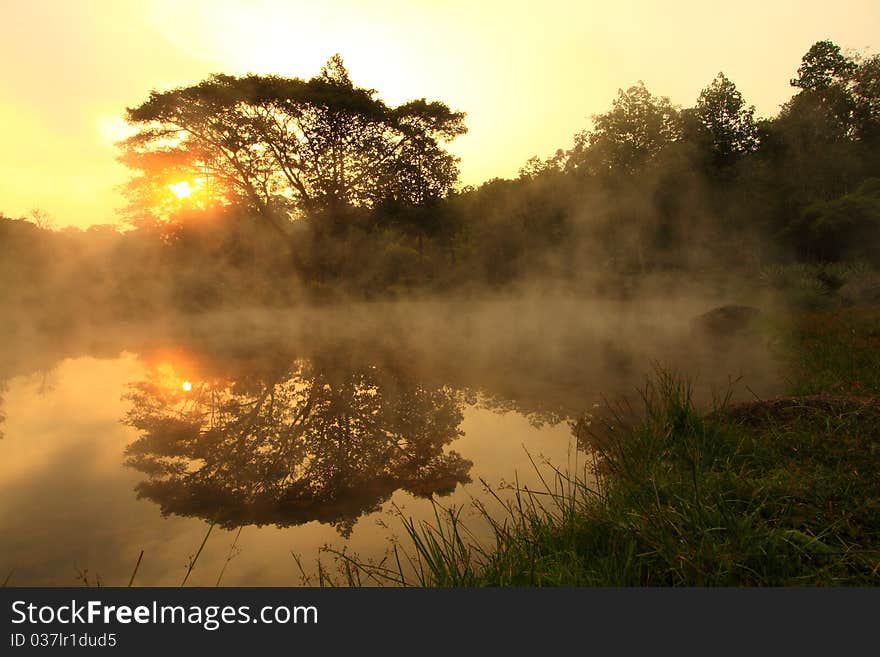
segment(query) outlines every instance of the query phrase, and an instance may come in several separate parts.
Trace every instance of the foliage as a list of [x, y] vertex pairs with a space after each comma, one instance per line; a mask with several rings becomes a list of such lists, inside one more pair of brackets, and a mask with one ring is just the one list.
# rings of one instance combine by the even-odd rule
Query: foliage
[[344, 536], [348, 536], [360, 516], [376, 510], [399, 488], [418, 496], [444, 495], [468, 480], [471, 463], [453, 451], [444, 452], [445, 445], [460, 436], [462, 416], [458, 401], [449, 390], [426, 388], [400, 374], [374, 366], [354, 367], [343, 355], [334, 362], [292, 360], [248, 375], [217, 376], [185, 391], [173, 371], [153, 367], [145, 381], [134, 384], [127, 398], [133, 405], [125, 421], [140, 434], [126, 449], [126, 463], [148, 477], [137, 486], [138, 495], [159, 504], [164, 514], [196, 516], [224, 527], [271, 524], [288, 526], [316, 520], [333, 525]]
[[880, 179], [875, 178], [864, 181], [855, 192], [830, 201], [819, 201], [807, 207], [799, 218], [788, 225], [785, 230], [786, 236], [795, 242], [799, 252], [814, 260], [823, 261], [835, 261], [847, 259], [865, 259], [880, 263]]
[[791, 369], [792, 391], [798, 394], [811, 394], [826, 393], [880, 396], [880, 313], [877, 305], [832, 309], [798, 316], [781, 334], [781, 350]]
[[791, 81], [791, 85], [806, 90], [822, 90], [847, 82], [857, 68], [854, 62], [842, 54], [840, 47], [829, 40], [823, 40], [813, 44], [804, 56], [801, 65], [798, 70], [798, 77]]
[[571, 167], [592, 172], [602, 172], [610, 170], [633, 172], [656, 156], [661, 150], [681, 137], [681, 128], [679, 112], [666, 97], [656, 97], [649, 92], [642, 81], [626, 90], [621, 90], [608, 112], [593, 117], [593, 131], [577, 134], [570, 162]]
[[[195, 85], [153, 94], [128, 115], [140, 131], [123, 145], [123, 159], [133, 167], [130, 215], [134, 231], [94, 228], [87, 232], [42, 230], [30, 223], [0, 217], [6, 286], [0, 297], [7, 309], [26, 308], [50, 322], [63, 323], [62, 310], [77, 301], [113, 316], [137, 316], [162, 307], [198, 311], [248, 304], [276, 304], [512, 287], [537, 281], [602, 294], [625, 294], [633, 276], [739, 271], [750, 277], [769, 265], [818, 264], [856, 259], [879, 265], [876, 180], [880, 178], [880, 55], [849, 55], [831, 42], [818, 42], [806, 54], [794, 80], [796, 93], [776, 117], [759, 119], [733, 82], [721, 72], [702, 90], [693, 107], [679, 109], [640, 83], [620, 92], [608, 111], [594, 117], [592, 128], [576, 134], [572, 146], [526, 161], [517, 180], [494, 179], [456, 191], [457, 167], [444, 145], [464, 130], [463, 115], [440, 102], [417, 100], [391, 108], [371, 90], [353, 85], [340, 58], [333, 57], [318, 76], [308, 80], [263, 76], [215, 75]], [[822, 282], [805, 278], [801, 286], [803, 303], [821, 307], [827, 300]]]
[[714, 158], [721, 163], [729, 163], [737, 157], [754, 151], [758, 144], [758, 129], [754, 118], [755, 106], [746, 106], [743, 97], [736, 87], [723, 73], [719, 73], [710, 86], [703, 89], [697, 101], [694, 113], [708, 140], [708, 146]]
[[154, 207], [154, 193], [176, 179], [204, 181], [207, 203], [242, 203], [265, 219], [281, 227], [284, 219], [340, 206], [370, 206], [387, 199], [415, 204], [446, 195], [457, 178], [456, 160], [441, 145], [464, 132], [463, 113], [455, 112], [439, 101], [416, 100], [391, 108], [375, 96], [376, 91], [354, 86], [338, 54], [329, 60], [319, 75], [307, 81], [273, 76], [244, 76], [214, 75], [194, 86], [152, 93], [145, 103], [128, 111], [128, 119], [140, 131], [124, 142], [122, 160], [140, 174], [129, 187], [138, 212]]
[[356, 584], [362, 573], [379, 583], [430, 586], [824, 586], [877, 584], [880, 559], [880, 491], [877, 462], [880, 409], [876, 403], [829, 396], [790, 398], [728, 407], [723, 401], [708, 415], [696, 412], [688, 385], [663, 372], [645, 389], [643, 419], [633, 424], [613, 415], [600, 430], [591, 429], [585, 418], [573, 424], [573, 432], [600, 454], [597, 470], [569, 473], [551, 467], [540, 490], [516, 488], [512, 500], [498, 499], [500, 511], [479, 507], [492, 530], [492, 544], [478, 542], [461, 519], [461, 510], [438, 511], [435, 523], [405, 522], [410, 548], [395, 548], [393, 566], [346, 562]]

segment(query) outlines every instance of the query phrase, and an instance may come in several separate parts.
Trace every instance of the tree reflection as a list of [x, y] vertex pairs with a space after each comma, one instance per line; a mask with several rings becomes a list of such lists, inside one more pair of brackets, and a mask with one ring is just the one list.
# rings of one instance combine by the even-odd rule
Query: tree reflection
[[471, 463], [444, 446], [461, 435], [462, 408], [454, 393], [448, 389], [424, 387], [400, 373], [371, 366], [353, 368], [347, 358], [335, 360], [295, 360], [255, 373], [207, 381], [187, 381], [160, 367], [153, 367], [145, 381], [134, 384], [127, 398], [134, 404], [124, 421], [141, 434], [126, 450], [126, 463], [149, 476], [137, 486], [138, 496], [159, 503], [162, 513], [201, 517], [227, 527], [255, 524], [295, 525], [315, 520], [333, 525], [346, 538], [361, 515], [377, 510], [399, 488], [418, 496], [452, 493], [457, 484], [468, 482]]

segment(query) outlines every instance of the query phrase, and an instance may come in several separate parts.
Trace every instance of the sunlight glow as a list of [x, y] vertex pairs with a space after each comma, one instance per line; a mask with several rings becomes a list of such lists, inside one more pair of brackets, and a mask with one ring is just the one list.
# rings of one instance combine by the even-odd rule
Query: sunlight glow
[[[169, 355], [173, 358], [168, 360], [160, 356], [154, 370], [155, 374], [154, 382], [158, 388], [163, 390], [173, 398], [183, 393], [191, 393], [194, 388], [192, 377], [200, 378], [193, 363], [184, 361], [179, 354]], [[179, 374], [178, 371], [184, 371], [185, 375]], [[177, 365], [172, 365], [173, 361]]]
[[128, 123], [120, 116], [112, 114], [102, 114], [95, 121], [96, 129], [102, 140], [107, 146], [115, 148], [116, 143], [128, 138], [137, 132], [136, 128]]
[[[687, 108], [721, 69], [735, 82], [759, 116], [775, 115], [794, 91], [786, 82], [796, 73], [801, 57], [815, 40], [828, 38], [844, 47], [877, 49], [880, 23], [877, 0], [842, 0], [832, 5], [813, 0], [800, 3], [747, 1], [720, 5], [690, 0], [670, 4], [636, 0], [615, 3], [556, 0], [540, 4], [523, 0], [468, 3], [461, 0], [302, 3], [279, 0], [189, 0], [38, 2], [6, 0], [2, 6], [1, 49], [9, 63], [0, 75], [0, 142], [7, 157], [0, 158], [0, 208], [7, 216], [21, 216], [37, 204], [58, 218], [60, 223], [84, 227], [111, 216], [132, 173], [117, 159], [116, 142], [132, 135], [125, 109], [148, 101], [149, 93], [197, 84], [212, 73], [278, 75], [308, 79], [336, 52], [341, 53], [356, 85], [373, 89], [391, 106], [423, 96], [467, 113], [468, 132], [449, 148], [460, 159], [462, 185], [478, 185], [494, 177], [517, 177], [519, 168], [533, 155], [544, 157], [570, 145], [575, 134], [590, 127], [590, 115], [607, 111], [618, 90], [643, 79], [649, 90]], [[178, 201], [163, 187], [164, 201]], [[754, 47], [743, 48], [743, 34]], [[448, 46], [452, 34], [460, 48]]]
[[184, 199], [189, 197], [196, 191], [196, 187], [192, 186], [189, 181], [183, 181], [177, 183], [169, 184], [168, 187], [171, 192], [179, 199]]

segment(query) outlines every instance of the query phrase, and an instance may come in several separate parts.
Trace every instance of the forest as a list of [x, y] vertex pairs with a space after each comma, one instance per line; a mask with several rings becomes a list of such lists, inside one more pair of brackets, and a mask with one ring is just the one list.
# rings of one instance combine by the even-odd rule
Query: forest
[[3, 315], [51, 328], [77, 315], [90, 321], [138, 318], [172, 310], [186, 313], [260, 305], [275, 306], [435, 295], [479, 295], [539, 286], [587, 295], [624, 296], [649, 280], [672, 286], [695, 273], [707, 281], [734, 276], [771, 279], [792, 266], [813, 267], [803, 287], [835, 291], [849, 281], [817, 265], [853, 262], [864, 279], [880, 259], [880, 55], [849, 54], [830, 41], [818, 41], [807, 51], [789, 83], [794, 94], [774, 118], [760, 118], [724, 72], [708, 83], [692, 107], [680, 108], [638, 83], [620, 91], [609, 109], [550, 156], [525, 161], [516, 179], [492, 179], [476, 187], [458, 185], [458, 165], [447, 144], [466, 131], [466, 115], [438, 101], [416, 100], [390, 108], [371, 90], [355, 86], [338, 54], [313, 79], [215, 75], [193, 86], [152, 93], [142, 105], [128, 109], [127, 120], [137, 131], [120, 145], [120, 159], [132, 170], [123, 222], [55, 230], [39, 210], [28, 218], [0, 217]]
[[[131, 133], [115, 146], [130, 174], [119, 219], [97, 218], [90, 228], [57, 228], [45, 211], [0, 219], [0, 430], [0, 446], [26, 454], [16, 486], [48, 481], [54, 495], [19, 494], [5, 567], [24, 581], [57, 583], [69, 554], [88, 555], [120, 582], [176, 583], [168, 564], [199, 539], [181, 582], [186, 584], [213, 531], [234, 536], [227, 556], [212, 542], [196, 579], [277, 585], [290, 576], [288, 539], [321, 551], [316, 570], [299, 565], [305, 584], [498, 585], [876, 585], [880, 576], [880, 474], [877, 463], [880, 404], [880, 55], [849, 51], [826, 39], [810, 46], [786, 85], [792, 94], [773, 117], [761, 117], [723, 71], [708, 82], [690, 107], [680, 107], [640, 82], [625, 88], [567, 144], [523, 162], [517, 177], [462, 186], [452, 144], [467, 131], [467, 109], [424, 98], [388, 105], [377, 90], [357, 86], [337, 54], [311, 79], [216, 73], [192, 85], [150, 92], [124, 115]], [[398, 569], [327, 545], [323, 529], [372, 549], [383, 514], [403, 500], [417, 510], [402, 517], [408, 561], [393, 547]], [[518, 437], [560, 455], [592, 459], [589, 473], [528, 459], [532, 488], [520, 484]], [[455, 504], [473, 493], [487, 548], [472, 541]], [[82, 526], [91, 524], [119, 540], [99, 554]], [[66, 507], [53, 523], [44, 518], [67, 499], [85, 499], [77, 524]], [[256, 548], [228, 570], [243, 530]], [[37, 537], [32, 520], [59, 532], [55, 541]], [[501, 471], [507, 487], [486, 482]]]

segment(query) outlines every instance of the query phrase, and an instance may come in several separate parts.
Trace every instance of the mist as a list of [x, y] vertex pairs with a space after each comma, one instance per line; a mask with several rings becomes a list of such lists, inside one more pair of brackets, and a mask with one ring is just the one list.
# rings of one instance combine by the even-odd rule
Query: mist
[[[0, 431], [9, 426], [0, 449], [32, 449], [12, 474], [56, 488], [67, 460], [91, 467], [116, 500], [107, 534], [135, 507], [153, 532], [170, 537], [185, 519], [187, 537], [202, 523], [228, 531], [254, 527], [262, 546], [284, 542], [270, 531], [322, 532], [375, 549], [377, 518], [393, 504], [408, 503], [426, 516], [430, 500], [479, 496], [486, 477], [514, 477], [509, 425], [523, 441], [562, 456], [579, 420], [624, 406], [638, 417], [641, 393], [662, 372], [686, 382], [699, 409], [787, 394], [793, 366], [781, 343], [791, 319], [833, 307], [876, 303], [880, 246], [879, 57], [849, 54], [827, 40], [811, 47], [791, 83], [796, 92], [777, 116], [761, 120], [724, 73], [712, 80], [691, 107], [681, 108], [639, 84], [621, 90], [611, 107], [554, 154], [525, 161], [517, 178], [461, 188], [449, 144], [466, 131], [466, 112], [426, 98], [389, 106], [374, 91], [356, 86], [338, 55], [314, 79], [215, 75], [195, 85], [153, 93], [126, 114], [135, 134], [119, 144], [120, 159], [132, 170], [123, 225], [55, 229], [43, 213], [16, 219], [0, 215], [0, 391], [17, 403], [0, 400]], [[62, 389], [95, 390], [74, 426], [87, 425], [99, 404], [112, 409], [120, 426], [92, 438], [78, 428], [61, 454], [39, 436], [56, 434], [77, 405], [61, 395], [58, 409], [45, 409], [57, 375]], [[48, 552], [27, 571], [35, 582], [52, 578], [63, 556]], [[15, 559], [26, 559], [26, 541], [6, 546]], [[155, 564], [152, 582], [171, 581]], [[93, 555], [121, 569], [116, 555]], [[262, 581], [251, 572], [240, 581]]]

